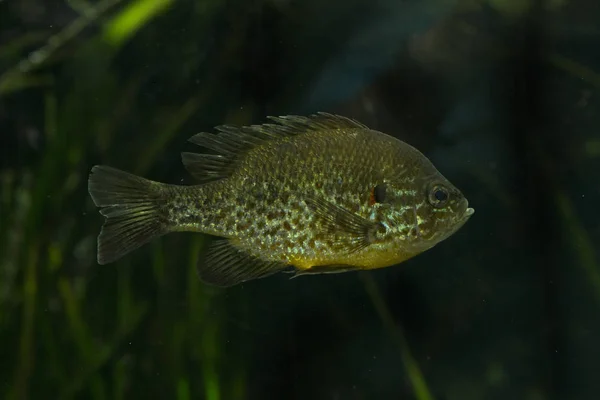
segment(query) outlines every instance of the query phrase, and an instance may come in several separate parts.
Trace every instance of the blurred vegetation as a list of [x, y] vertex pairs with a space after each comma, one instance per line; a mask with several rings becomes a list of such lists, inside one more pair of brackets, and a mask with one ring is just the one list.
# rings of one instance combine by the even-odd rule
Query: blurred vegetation
[[[585, 0], [518, 1], [512, 0], [345, 1], [239, 0], [27, 0], [0, 2], [0, 342], [0, 398], [119, 399], [129, 398], [224, 399], [594, 399], [598, 391], [600, 274], [595, 252], [600, 238], [598, 113], [600, 6]], [[204, 245], [202, 235], [168, 235], [111, 266], [96, 264], [96, 238], [102, 222], [87, 193], [87, 177], [92, 164], [107, 164], [165, 182], [191, 183], [179, 162], [179, 152], [191, 149], [184, 141], [193, 134], [222, 123], [258, 123], [267, 115], [335, 111], [405, 139], [424, 151], [447, 177], [466, 193], [477, 214], [455, 237], [404, 265], [370, 273], [293, 279], [278, 276], [224, 290], [203, 285], [196, 277], [195, 264]]]

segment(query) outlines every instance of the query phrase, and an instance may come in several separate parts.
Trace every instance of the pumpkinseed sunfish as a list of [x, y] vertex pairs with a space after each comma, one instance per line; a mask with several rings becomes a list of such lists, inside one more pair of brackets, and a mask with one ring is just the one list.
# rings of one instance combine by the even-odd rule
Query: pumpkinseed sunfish
[[219, 237], [210, 244], [198, 265], [198, 274], [203, 281], [217, 286], [229, 286], [295, 267], [296, 275], [376, 269], [400, 263], [432, 247], [457, 231], [474, 212], [461, 192], [442, 176], [426, 157], [410, 145], [345, 117], [323, 113], [307, 117], [295, 116], [268, 117], [273, 123], [241, 127], [219, 126], [215, 128], [219, 133], [200, 133], [189, 139], [192, 143], [211, 150], [211, 154], [182, 153], [182, 162], [199, 184], [191, 186], [170, 185], [149, 180], [106, 166], [93, 166], [87, 186], [93, 201], [106, 219], [98, 238], [98, 263], [107, 265], [153, 239], [170, 232], [182, 231], [199, 232]]

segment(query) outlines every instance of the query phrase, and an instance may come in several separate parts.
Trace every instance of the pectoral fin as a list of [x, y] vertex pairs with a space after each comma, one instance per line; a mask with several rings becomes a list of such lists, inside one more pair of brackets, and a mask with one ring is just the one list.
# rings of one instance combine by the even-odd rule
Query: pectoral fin
[[370, 221], [339, 206], [327, 200], [318, 198], [311, 198], [306, 200], [306, 204], [316, 213], [324, 224], [328, 234], [332, 234], [336, 241], [342, 242], [349, 247], [349, 252], [355, 252], [363, 249], [371, 244], [375, 241], [375, 236], [380, 230], [386, 229], [379, 223]]

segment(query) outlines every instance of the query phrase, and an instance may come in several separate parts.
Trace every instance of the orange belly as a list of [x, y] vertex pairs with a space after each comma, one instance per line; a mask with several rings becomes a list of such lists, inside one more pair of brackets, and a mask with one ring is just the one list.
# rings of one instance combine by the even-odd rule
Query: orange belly
[[387, 267], [398, 264], [415, 256], [421, 252], [411, 252], [401, 251], [397, 249], [390, 249], [372, 248], [357, 253], [334, 255], [329, 255], [322, 257], [307, 259], [299, 257], [289, 259], [290, 264], [301, 270], [308, 270], [316, 266], [339, 265], [348, 265], [353, 266], [359, 269], [367, 270]]

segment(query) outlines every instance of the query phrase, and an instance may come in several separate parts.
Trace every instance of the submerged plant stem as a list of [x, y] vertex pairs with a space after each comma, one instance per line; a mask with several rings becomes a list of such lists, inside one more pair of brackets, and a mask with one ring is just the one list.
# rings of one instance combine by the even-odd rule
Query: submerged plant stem
[[404, 366], [408, 373], [408, 377], [412, 385], [415, 395], [418, 400], [435, 400], [431, 394], [424, 377], [417, 363], [411, 354], [409, 345], [400, 326], [396, 324], [372, 276], [367, 273], [361, 273], [360, 277], [364, 283], [365, 289], [369, 296], [374, 307], [380, 318], [389, 331], [399, 348]]
[[95, 7], [87, 9], [86, 13], [81, 15], [70, 24], [59, 32], [48, 39], [45, 45], [30, 53], [27, 57], [23, 59], [13, 68], [0, 75], [0, 94], [11, 91], [15, 86], [15, 82], [22, 82], [23, 76], [31, 72], [36, 68], [46, 62], [56, 51], [67, 43], [74, 39], [100, 16], [114, 6], [123, 0], [104, 0], [97, 3]]

